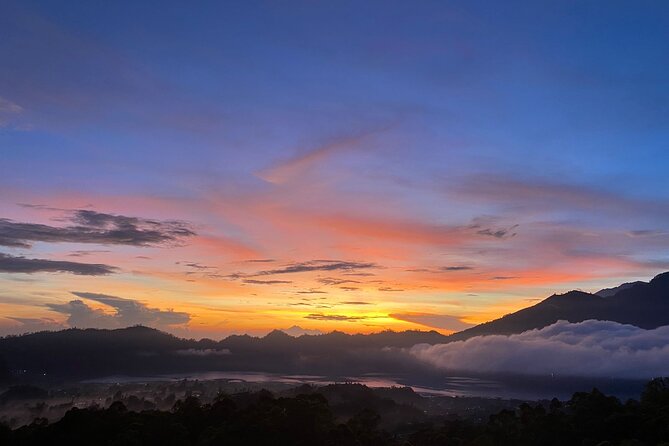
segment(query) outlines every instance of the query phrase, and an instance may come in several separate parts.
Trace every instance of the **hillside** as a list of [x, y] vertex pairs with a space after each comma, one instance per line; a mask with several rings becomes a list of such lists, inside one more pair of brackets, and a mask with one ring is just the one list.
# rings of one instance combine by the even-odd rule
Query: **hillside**
[[669, 324], [669, 273], [662, 273], [648, 282], [636, 282], [605, 290], [592, 294], [579, 291], [571, 291], [564, 294], [553, 295], [535, 305], [454, 334], [448, 337], [450, 341], [464, 340], [475, 336], [498, 334], [506, 335], [520, 333], [528, 330], [541, 328], [560, 320], [566, 320], [572, 322], [581, 322], [589, 319], [608, 320], [649, 329]]

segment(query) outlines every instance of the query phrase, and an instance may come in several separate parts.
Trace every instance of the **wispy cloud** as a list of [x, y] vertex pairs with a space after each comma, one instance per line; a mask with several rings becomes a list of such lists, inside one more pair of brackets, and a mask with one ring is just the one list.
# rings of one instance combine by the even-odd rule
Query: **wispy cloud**
[[22, 107], [15, 103], [0, 96], [0, 128], [7, 127], [13, 127], [12, 123], [16, 117], [24, 111]]
[[398, 292], [405, 291], [404, 289], [388, 287], [380, 287], [379, 286], [378, 291], [387, 292]]
[[284, 267], [275, 269], [259, 271], [249, 276], [259, 276], [297, 273], [319, 271], [357, 271], [355, 270], [374, 268], [378, 266], [376, 264], [367, 262], [357, 262], [334, 260], [314, 260], [312, 261], [295, 263]]
[[366, 241], [375, 239], [398, 243], [419, 245], [462, 246], [491, 237], [498, 239], [506, 239], [516, 236], [515, 230], [518, 226], [517, 224], [505, 227], [494, 227], [495, 221], [490, 218], [476, 218], [469, 224], [462, 225], [456, 224], [433, 224], [429, 222], [417, 220], [404, 220], [393, 218], [365, 217], [347, 214], [320, 214], [303, 214], [301, 218], [320, 228], [325, 229], [348, 236], [365, 237]]
[[331, 314], [313, 313], [303, 317], [307, 319], [322, 321], [336, 321], [353, 322], [361, 320], [368, 319], [368, 317], [364, 316], [355, 316], [336, 314]]
[[292, 281], [282, 280], [266, 280], [248, 279], [244, 279], [243, 282], [248, 284], [261, 285], [267, 285], [288, 284], [293, 283]]
[[360, 281], [349, 279], [342, 279], [330, 277], [325, 277], [327, 278], [320, 278], [316, 281], [324, 285], [335, 285], [350, 284], [348, 283], [355, 284], [360, 283]]
[[302, 290], [296, 291], [296, 293], [301, 294], [327, 294], [327, 292], [325, 291], [320, 290], [316, 289], [311, 289], [307, 290]]
[[281, 184], [303, 176], [311, 169], [319, 163], [337, 154], [342, 153], [360, 148], [362, 144], [368, 141], [375, 135], [392, 127], [387, 125], [382, 127], [350, 134], [335, 137], [315, 147], [299, 150], [295, 156], [277, 162], [271, 166], [258, 172], [257, 175], [266, 181], [272, 183]]
[[481, 201], [501, 206], [507, 210], [519, 213], [536, 212], [582, 212], [591, 213], [595, 211], [599, 213], [605, 212], [611, 215], [624, 215], [629, 216], [631, 212], [642, 214], [664, 216], [669, 215], [666, 204], [661, 202], [630, 197], [620, 194], [584, 185], [536, 178], [521, 177], [517, 176], [511, 177], [498, 174], [472, 175], [452, 188], [454, 192], [471, 200]]

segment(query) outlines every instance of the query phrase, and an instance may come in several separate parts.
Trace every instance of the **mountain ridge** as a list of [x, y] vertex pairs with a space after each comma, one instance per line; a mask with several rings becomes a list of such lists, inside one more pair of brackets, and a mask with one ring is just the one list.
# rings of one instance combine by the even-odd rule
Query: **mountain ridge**
[[75, 379], [115, 375], [144, 375], [214, 370], [227, 371], [258, 371], [278, 373], [345, 375], [372, 373], [382, 370], [395, 373], [414, 373], [417, 365], [400, 359], [390, 351], [400, 351], [418, 344], [442, 344], [487, 335], [509, 335], [542, 328], [561, 320], [580, 322], [591, 319], [607, 320], [649, 329], [669, 324], [669, 273], [663, 273], [646, 282], [637, 282], [605, 297], [576, 290], [553, 295], [532, 306], [448, 336], [433, 331], [410, 330], [402, 332], [386, 331], [368, 334], [348, 334], [336, 331], [322, 334], [305, 334], [295, 337], [277, 329], [262, 337], [232, 335], [218, 341], [210, 339], [184, 339], [152, 328], [137, 326], [111, 330], [74, 328], [53, 332], [41, 332], [0, 338], [0, 380], [13, 376], [51, 377]]
[[612, 321], [624, 324], [634, 325], [641, 328], [650, 329], [669, 324], [669, 271], [656, 276], [648, 282], [637, 281], [602, 291], [618, 290], [614, 294], [606, 293], [604, 297], [596, 293], [590, 293], [574, 290], [561, 294], [554, 294], [534, 305], [448, 336], [450, 342], [463, 340], [476, 336], [500, 334], [505, 335], [518, 334], [528, 330], [539, 329], [561, 320], [575, 323], [591, 319]]

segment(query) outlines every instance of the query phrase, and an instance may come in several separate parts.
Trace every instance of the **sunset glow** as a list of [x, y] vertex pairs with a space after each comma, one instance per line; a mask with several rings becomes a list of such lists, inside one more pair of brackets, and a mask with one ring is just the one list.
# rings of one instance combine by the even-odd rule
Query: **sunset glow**
[[[437, 330], [445, 335], [520, 309], [559, 290], [595, 290], [669, 270], [669, 196], [666, 69], [669, 41], [666, 12], [569, 2], [479, 8], [473, 3], [334, 3], [316, 8], [311, 2], [215, 2], [204, 8], [143, 3], [128, 10], [113, 2], [90, 4], [7, 2], [0, 11], [0, 150], [0, 335], [76, 326], [111, 327], [144, 324], [187, 337], [221, 337], [234, 333], [264, 334], [298, 325], [303, 331], [366, 333], [387, 330]], [[347, 9], [364, 8], [352, 19]]]

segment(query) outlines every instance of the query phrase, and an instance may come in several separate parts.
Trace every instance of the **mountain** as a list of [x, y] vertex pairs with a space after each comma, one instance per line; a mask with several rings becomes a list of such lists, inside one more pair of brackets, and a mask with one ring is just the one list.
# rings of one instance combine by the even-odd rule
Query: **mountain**
[[137, 326], [114, 330], [92, 329], [70, 329], [54, 332], [41, 332], [17, 336], [10, 336], [0, 339], [0, 363], [4, 363], [13, 376], [50, 376], [86, 377], [119, 374], [135, 374], [164, 367], [174, 370], [187, 370], [201, 358], [194, 357], [184, 362], [184, 356], [175, 353], [215, 348], [217, 344], [213, 341], [207, 340], [198, 341], [182, 339], [148, 327]]
[[622, 284], [616, 287], [610, 288], [605, 288], [593, 294], [595, 294], [601, 297], [608, 297], [612, 296], [616, 294], [620, 291], [630, 288], [636, 285], [646, 283], [641, 281], [631, 282]]
[[571, 291], [564, 294], [553, 295], [535, 305], [476, 326], [449, 336], [449, 341], [456, 341], [482, 335], [505, 335], [521, 333], [528, 330], [541, 328], [561, 320], [572, 322], [581, 322], [589, 319], [608, 320], [637, 326], [646, 330], [669, 324], [669, 272], [658, 275], [649, 282], [633, 282], [592, 294], [579, 291]]
[[317, 335], [290, 336], [277, 329], [261, 338], [244, 335], [232, 335], [220, 341], [183, 339], [151, 328], [137, 326], [120, 329], [69, 329], [56, 332], [43, 332], [0, 338], [0, 382], [9, 376], [29, 381], [82, 379], [118, 375], [140, 376], [207, 371], [256, 371], [260, 372], [341, 375], [377, 372], [381, 370], [405, 371], [411, 366], [393, 360], [393, 354], [383, 351], [384, 347], [406, 348], [421, 343], [435, 344], [445, 342], [447, 337], [434, 331], [383, 332], [366, 335], [361, 334], [351, 335], [339, 332]]
[[140, 326], [113, 330], [91, 329], [70, 329], [57, 332], [44, 332], [0, 338], [0, 380], [21, 379], [25, 381], [82, 379], [115, 375], [141, 376], [206, 371], [251, 371], [287, 374], [312, 374], [332, 376], [359, 376], [367, 373], [418, 374], [422, 366], [397, 354], [397, 350], [420, 344], [440, 344], [483, 335], [509, 335], [547, 326], [559, 320], [578, 322], [590, 319], [609, 320], [649, 329], [669, 324], [669, 273], [664, 273], [647, 282], [635, 282], [593, 294], [577, 291], [554, 295], [533, 306], [449, 336], [432, 331], [383, 332], [365, 335], [361, 334], [350, 335], [341, 332], [293, 337], [277, 329], [261, 338], [235, 334], [220, 341], [183, 339], [149, 328]]

